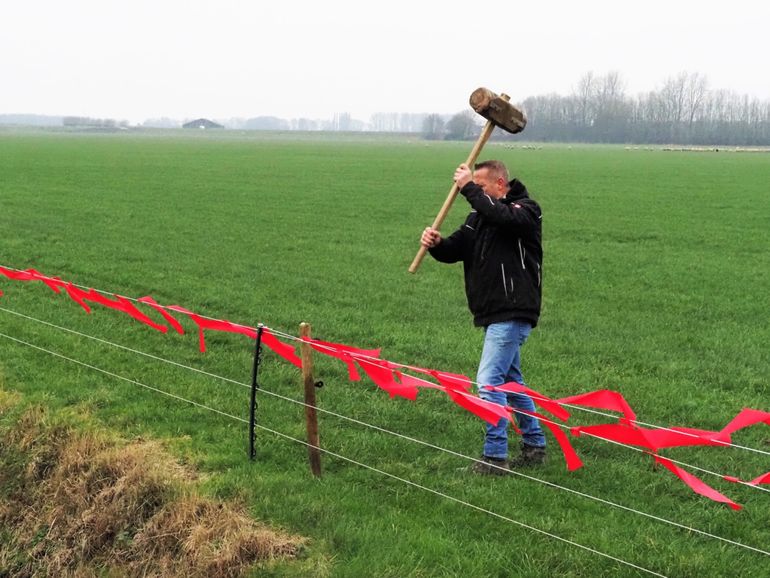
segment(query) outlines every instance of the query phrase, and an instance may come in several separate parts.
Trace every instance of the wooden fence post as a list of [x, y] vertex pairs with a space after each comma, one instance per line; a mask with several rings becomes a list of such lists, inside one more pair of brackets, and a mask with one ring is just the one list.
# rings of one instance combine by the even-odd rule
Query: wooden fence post
[[[311, 470], [314, 476], [321, 477], [321, 471], [320, 444], [316, 406], [315, 383], [313, 372], [313, 364], [312, 349], [308, 342], [301, 341], [300, 345], [302, 364], [302, 373], [304, 388], [304, 395], [307, 432], [308, 452]], [[299, 333], [301, 338], [311, 339], [311, 325], [304, 322], [300, 324]]]

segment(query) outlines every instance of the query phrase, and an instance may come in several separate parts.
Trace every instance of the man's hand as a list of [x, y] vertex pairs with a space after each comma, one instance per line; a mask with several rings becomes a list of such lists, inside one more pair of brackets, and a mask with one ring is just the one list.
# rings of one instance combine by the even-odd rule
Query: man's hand
[[456, 170], [454, 174], [454, 181], [458, 186], [459, 188], [463, 188], [467, 184], [472, 181], [473, 175], [469, 165], [462, 163]]
[[438, 245], [441, 241], [441, 236], [439, 232], [435, 229], [431, 227], [426, 227], [422, 234], [420, 242], [421, 242], [421, 245], [428, 249], [432, 248]]

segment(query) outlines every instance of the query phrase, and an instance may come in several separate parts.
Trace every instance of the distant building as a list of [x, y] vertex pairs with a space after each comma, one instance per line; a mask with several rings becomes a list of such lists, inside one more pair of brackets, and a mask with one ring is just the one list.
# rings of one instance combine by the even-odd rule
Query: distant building
[[183, 128], [188, 129], [224, 129], [224, 126], [213, 122], [210, 120], [204, 118], [200, 118], [186, 123], [182, 125]]

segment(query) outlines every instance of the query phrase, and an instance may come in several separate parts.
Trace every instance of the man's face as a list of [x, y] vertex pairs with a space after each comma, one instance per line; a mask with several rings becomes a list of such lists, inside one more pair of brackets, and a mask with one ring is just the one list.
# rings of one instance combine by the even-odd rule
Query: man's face
[[507, 182], [501, 177], [499, 177], [490, 172], [488, 168], [479, 168], [473, 174], [473, 181], [482, 188], [487, 195], [496, 199], [504, 197], [507, 192]]

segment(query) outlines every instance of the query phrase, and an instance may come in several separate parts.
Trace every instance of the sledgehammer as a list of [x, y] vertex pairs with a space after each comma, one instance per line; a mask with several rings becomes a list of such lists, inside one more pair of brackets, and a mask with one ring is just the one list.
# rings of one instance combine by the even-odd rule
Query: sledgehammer
[[[510, 96], [504, 94], [498, 95], [484, 87], [475, 90], [471, 95], [469, 101], [472, 108], [487, 120], [487, 121], [465, 164], [472, 167], [495, 127], [499, 127], [513, 134], [519, 133], [525, 128], [527, 121], [525, 114], [515, 106], [509, 103]], [[455, 182], [431, 227], [438, 230], [446, 217], [460, 189]], [[408, 270], [411, 273], [415, 273], [428, 250], [422, 244]]]

